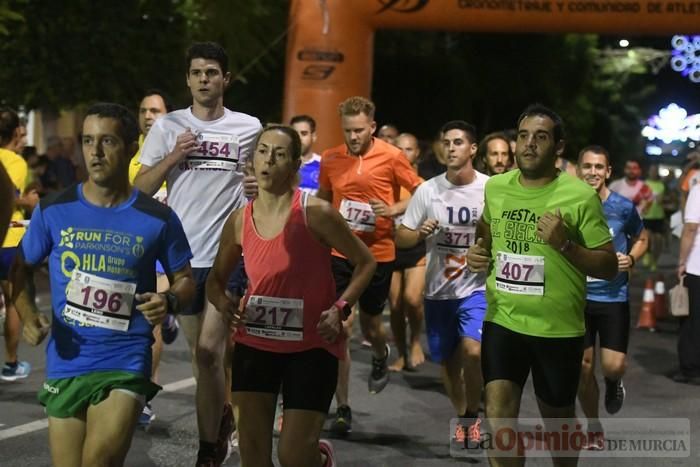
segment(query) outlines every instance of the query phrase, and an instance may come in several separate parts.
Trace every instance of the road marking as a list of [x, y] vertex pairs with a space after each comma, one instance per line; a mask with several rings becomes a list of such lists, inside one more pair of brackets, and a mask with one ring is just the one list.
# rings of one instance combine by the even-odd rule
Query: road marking
[[196, 381], [194, 377], [192, 377], [185, 379], [181, 380], [170, 383], [163, 386], [163, 391], [168, 392], [175, 392], [195, 385]]
[[[20, 436], [48, 428], [48, 419], [43, 419], [1, 430], [0, 431], [0, 441]], [[163, 386], [163, 392], [175, 392], [195, 385], [196, 383], [194, 376], [186, 379], [181, 380], [170, 383]]]
[[0, 441], [11, 438], [31, 433], [35, 431], [43, 430], [48, 427], [48, 419], [45, 419], [36, 421], [17, 426], [0, 431]]

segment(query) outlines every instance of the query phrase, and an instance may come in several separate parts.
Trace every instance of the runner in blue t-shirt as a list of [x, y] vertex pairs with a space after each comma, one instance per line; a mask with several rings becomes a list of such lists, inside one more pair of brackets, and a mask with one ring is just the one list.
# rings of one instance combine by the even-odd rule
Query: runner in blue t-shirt
[[296, 130], [300, 137], [302, 145], [302, 153], [301, 160], [302, 164], [299, 170], [299, 188], [303, 191], [307, 192], [312, 195], [316, 195], [319, 187], [319, 179], [321, 156], [313, 152], [312, 147], [316, 139], [316, 122], [310, 115], [296, 115], [290, 119], [290, 125]]
[[[28, 229], [19, 247], [17, 266], [13, 278], [16, 305], [24, 325], [24, 337], [30, 344], [37, 345], [51, 332], [47, 350], [47, 379], [38, 395], [49, 417], [49, 437], [53, 464], [59, 467], [96, 464], [123, 465], [142, 406], [161, 388], [151, 382], [152, 327], [192, 299], [194, 287], [189, 261], [192, 255], [180, 221], [172, 210], [130, 186], [128, 180], [129, 157], [137, 150], [138, 127], [135, 118], [126, 108], [115, 104], [97, 104], [89, 109], [83, 124], [82, 147], [89, 179], [45, 200], [35, 209]], [[36, 307], [31, 269], [47, 257], [49, 262], [53, 316], [51, 322]], [[166, 293], [156, 294], [155, 267], [156, 259], [162, 263], [172, 285]]]
[[587, 299], [585, 311], [586, 330], [582, 368], [578, 394], [584, 414], [588, 419], [588, 431], [595, 434], [585, 448], [596, 450], [604, 449], [603, 429], [598, 418], [599, 391], [594, 372], [596, 335], [600, 340], [600, 361], [606, 384], [605, 408], [612, 415], [621, 409], [626, 393], [621, 379], [625, 372], [630, 323], [630, 316], [628, 292], [628, 272], [647, 250], [648, 236], [641, 219], [632, 202], [609, 189], [605, 184], [611, 173], [608, 150], [599, 146], [588, 146], [580, 152], [578, 162], [579, 177], [597, 190], [600, 196], [618, 259], [619, 274], [611, 281], [589, 278], [587, 285]]

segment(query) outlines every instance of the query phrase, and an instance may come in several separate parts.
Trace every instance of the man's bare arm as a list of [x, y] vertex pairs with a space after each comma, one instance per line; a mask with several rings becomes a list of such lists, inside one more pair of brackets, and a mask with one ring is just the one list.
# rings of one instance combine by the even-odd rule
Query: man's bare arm
[[153, 166], [142, 165], [134, 181], [134, 186], [150, 196], [154, 195], [162, 185], [168, 174], [178, 163], [184, 159], [187, 154], [193, 151], [197, 148], [197, 144], [195, 136], [189, 129], [178, 135], [174, 149], [161, 160]]

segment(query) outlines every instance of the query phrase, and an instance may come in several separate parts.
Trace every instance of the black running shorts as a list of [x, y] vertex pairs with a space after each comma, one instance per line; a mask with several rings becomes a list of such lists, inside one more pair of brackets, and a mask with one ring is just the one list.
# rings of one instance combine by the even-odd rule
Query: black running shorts
[[[211, 268], [192, 268], [193, 277], [195, 281], [195, 295], [190, 305], [183, 308], [179, 313], [183, 315], [196, 315], [204, 311], [207, 302], [206, 293], [206, 284]], [[247, 285], [247, 276], [245, 272], [243, 256], [239, 262], [230, 277], [227, 286], [227, 290], [240, 297], [244, 296]]]
[[515, 332], [492, 322], [484, 321], [481, 347], [484, 384], [497, 380], [506, 380], [514, 382], [523, 388], [530, 372], [532, 372], [533, 383], [536, 396], [546, 404], [553, 407], [567, 407], [575, 404], [580, 374], [583, 350], [583, 337], [550, 338], [531, 336]]
[[231, 392], [256, 392], [277, 394], [282, 390], [284, 405], [284, 409], [313, 410], [327, 414], [336, 388], [338, 368], [338, 359], [326, 350], [318, 348], [296, 353], [278, 353], [265, 351], [241, 344], [236, 342], [233, 353]]
[[[368, 314], [374, 316], [380, 315], [383, 311], [388, 297], [391, 283], [392, 274], [394, 270], [394, 261], [390, 262], [378, 262], [376, 268], [375, 272], [368, 286], [360, 297], [359, 300], [360, 311]], [[332, 258], [332, 270], [336, 285], [336, 295], [340, 296], [348, 286], [353, 275], [354, 267], [347, 259], [334, 256]]]
[[596, 337], [598, 336], [600, 343], [600, 347], [624, 353], [627, 352], [629, 339], [630, 327], [630, 313], [629, 302], [599, 302], [587, 300], [585, 311], [585, 317], [586, 333], [584, 337], [584, 348], [594, 347], [596, 343]]

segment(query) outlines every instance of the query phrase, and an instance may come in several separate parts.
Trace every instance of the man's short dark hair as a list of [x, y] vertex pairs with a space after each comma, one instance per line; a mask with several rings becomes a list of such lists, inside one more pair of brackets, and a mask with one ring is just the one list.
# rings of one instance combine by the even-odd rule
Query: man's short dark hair
[[0, 107], [0, 146], [4, 147], [10, 143], [14, 137], [15, 132], [18, 127], [20, 127], [21, 123], [19, 116], [16, 111], [8, 107]]
[[125, 145], [127, 146], [138, 141], [139, 133], [139, 128], [138, 123], [134, 115], [125, 107], [119, 104], [111, 103], [96, 103], [89, 108], [86, 113], [86, 117], [93, 115], [103, 118], [110, 118], [119, 122], [120, 126], [120, 135]]
[[217, 61], [223, 74], [228, 73], [228, 57], [224, 48], [215, 42], [195, 42], [188, 48], [186, 55], [186, 64], [188, 72], [190, 68], [192, 60], [199, 58]]
[[292, 126], [297, 123], [304, 123], [304, 122], [308, 124], [312, 133], [316, 132], [316, 123], [314, 119], [310, 116], [306, 114], [294, 115], [290, 120], [290, 125]]
[[150, 88], [145, 91], [143, 95], [141, 101], [146, 97], [155, 95], [160, 96], [165, 106], [166, 112], [172, 112], [173, 108], [172, 102], [167, 94], [163, 91], [157, 88]]
[[525, 118], [533, 116], [544, 116], [549, 118], [554, 122], [553, 135], [556, 143], [557, 143], [565, 138], [565, 132], [563, 120], [561, 118], [555, 111], [539, 103], [535, 103], [528, 106], [519, 117], [517, 123], [519, 129], [521, 123]]
[[610, 155], [607, 149], [600, 145], [589, 145], [580, 150], [578, 157], [578, 165], [580, 166], [582, 161], [583, 155], [587, 152], [591, 152], [597, 154], [604, 155], [606, 159], [607, 165], [610, 166]]
[[477, 131], [474, 125], [462, 120], [454, 120], [448, 122], [443, 125], [440, 131], [443, 136], [447, 131], [454, 130], [459, 130], [464, 131], [471, 143], [478, 143], [477, 135]]

